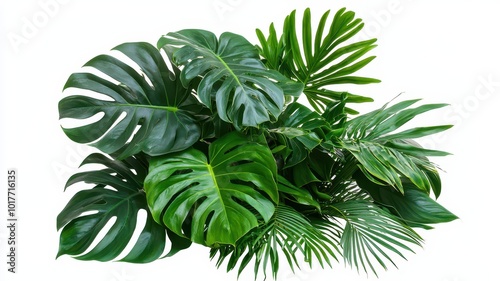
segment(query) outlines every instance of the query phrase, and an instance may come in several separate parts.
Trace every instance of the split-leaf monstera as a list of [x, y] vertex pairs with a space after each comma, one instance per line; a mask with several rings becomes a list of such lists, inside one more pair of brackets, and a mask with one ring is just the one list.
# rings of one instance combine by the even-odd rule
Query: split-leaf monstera
[[191, 235], [190, 239], [194, 242], [211, 246], [215, 244], [225, 244], [234, 245], [238, 239], [250, 230], [258, 226], [258, 216], [266, 223], [274, 212], [274, 205], [278, 200], [278, 190], [276, 182], [276, 166], [272, 153], [265, 143], [249, 140], [236, 132], [232, 132], [210, 144], [208, 154], [209, 162], [203, 152], [193, 148], [179, 153], [167, 155], [151, 161], [150, 166], [150, 171], [146, 179], [144, 187], [153, 216], [156, 221], [165, 225], [179, 235], [184, 235], [182, 229], [188, 216], [191, 222], [189, 228]]
[[182, 30], [182, 31], [170, 33], [160, 39], [158, 43], [159, 47], [164, 49], [177, 65], [184, 66], [180, 79], [186, 87], [193, 78], [203, 77], [197, 88], [197, 94], [202, 102], [208, 107], [212, 108], [212, 96], [215, 95], [215, 106], [220, 118], [225, 121], [233, 123], [236, 127], [247, 126], [255, 126], [278, 117], [284, 107], [285, 95], [298, 96], [302, 89], [301, 85], [286, 78], [277, 71], [267, 69], [261, 61], [258, 50], [242, 36], [228, 32], [221, 34], [219, 41], [213, 33], [203, 30]]
[[[60, 118], [85, 119], [102, 112], [104, 116], [96, 122], [86, 125], [64, 129], [67, 136], [78, 143], [89, 143], [106, 153], [114, 153], [121, 150], [119, 158], [123, 158], [142, 152], [152, 155], [158, 155], [186, 149], [198, 141], [200, 134], [199, 124], [195, 120], [196, 111], [191, 110], [199, 104], [192, 95], [189, 87], [185, 89], [176, 78], [179, 74], [178, 70], [171, 72], [158, 50], [148, 43], [125, 43], [113, 49], [120, 51], [140, 66], [139, 71], [112, 56], [106, 55], [99, 55], [84, 65], [93, 68], [120, 82], [116, 84], [110, 80], [91, 73], [75, 73], [71, 75], [66, 83], [65, 88], [76, 88], [95, 92], [113, 99], [113, 101], [80, 95], [69, 96], [61, 100], [59, 104]], [[121, 113], [125, 113], [124, 119], [119, 120]]]
[[[377, 79], [355, 76], [356, 72], [376, 57], [366, 55], [375, 46], [376, 38], [353, 43], [353, 38], [364, 26], [353, 12], [341, 9], [332, 17], [326, 11], [314, 31], [310, 9], [306, 9], [299, 25], [295, 10], [285, 19], [281, 35], [271, 23], [268, 36], [257, 29], [258, 46], [239, 35], [226, 32], [218, 37], [210, 31], [191, 29], [168, 33], [160, 38], [156, 47], [145, 42], [125, 43], [114, 48], [111, 54], [99, 55], [84, 65], [92, 71], [71, 74], [63, 90], [72, 92], [59, 102], [59, 113], [65, 124], [63, 131], [71, 140], [91, 145], [103, 152], [90, 154], [81, 164], [91, 168], [69, 177], [66, 188], [83, 183], [92, 185], [77, 192], [57, 217], [57, 227], [60, 231], [60, 246], [57, 256], [68, 255], [81, 260], [120, 261], [144, 263], [171, 256], [195, 243], [208, 247], [218, 267], [227, 262], [227, 271], [237, 269], [239, 276], [252, 261], [255, 275], [270, 273], [277, 279], [281, 256], [293, 270], [300, 268], [301, 258], [310, 265], [332, 266], [332, 261], [344, 260], [348, 265], [376, 274], [377, 264], [384, 269], [398, 256], [403, 258], [423, 241], [414, 228], [431, 229], [433, 224], [449, 222], [458, 218], [435, 200], [443, 192], [439, 171], [429, 157], [444, 156], [449, 153], [421, 147], [414, 139], [441, 132], [451, 127], [446, 125], [400, 129], [415, 117], [428, 111], [442, 108], [445, 104], [416, 105], [420, 100], [401, 101], [364, 114], [357, 114], [351, 104], [373, 100], [346, 92], [341, 84], [365, 84], [381, 82]], [[303, 94], [310, 106], [297, 103]]]

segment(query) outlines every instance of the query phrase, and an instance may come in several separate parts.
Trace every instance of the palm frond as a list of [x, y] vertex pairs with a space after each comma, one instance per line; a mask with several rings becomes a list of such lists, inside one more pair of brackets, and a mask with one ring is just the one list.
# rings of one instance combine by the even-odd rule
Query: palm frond
[[418, 115], [434, 109], [441, 108], [447, 104], [428, 104], [412, 108], [408, 108], [419, 100], [410, 100], [400, 102], [390, 107], [386, 104], [381, 108], [348, 121], [341, 142], [341, 146], [352, 154], [358, 161], [361, 169], [369, 179], [378, 184], [386, 184], [395, 188], [402, 193], [404, 192], [401, 177], [408, 179], [420, 189], [429, 193], [432, 189], [437, 196], [440, 191], [440, 184], [435, 166], [426, 156], [446, 155], [448, 153], [432, 150], [426, 150], [410, 139], [422, 137], [441, 132], [450, 128], [450, 125], [446, 125], [414, 128], [399, 132], [394, 132]]
[[360, 270], [361, 269], [368, 273], [370, 271], [377, 275], [375, 261], [387, 270], [387, 261], [397, 267], [394, 261], [394, 255], [406, 259], [403, 253], [405, 251], [414, 252], [411, 246], [421, 246], [422, 238], [409, 227], [391, 214], [369, 201], [358, 200], [332, 204], [330, 209], [325, 209], [324, 212], [335, 217], [345, 221], [345, 225], [340, 242], [342, 246], [344, 259], [348, 264]]
[[358, 164], [357, 160], [353, 156], [345, 152], [342, 154], [346, 156], [341, 158], [337, 158], [332, 168], [333, 172], [333, 176], [329, 187], [327, 192], [331, 195], [331, 202], [344, 202], [352, 200], [367, 200], [370, 198], [369, 193], [365, 190], [361, 188], [354, 182], [353, 177], [354, 173], [359, 170]]
[[[360, 19], [355, 17], [355, 13], [344, 8], [336, 12], [328, 27], [327, 23], [330, 11], [325, 12], [319, 22], [314, 35], [312, 25], [310, 8], [304, 11], [301, 28], [301, 37], [297, 29], [295, 10], [285, 19], [282, 37], [278, 37], [274, 25], [270, 26], [267, 39], [261, 30], [257, 29], [257, 35], [261, 44], [260, 53], [268, 67], [279, 71], [289, 78], [301, 82], [304, 86], [304, 93], [312, 107], [321, 113], [331, 101], [340, 100], [345, 91], [334, 91], [327, 87], [340, 84], [364, 84], [381, 82], [377, 79], [351, 75], [372, 61], [376, 56], [363, 57], [375, 47], [376, 38], [352, 43], [348, 41], [362, 29], [364, 25]], [[374, 101], [370, 98], [351, 94], [347, 94], [347, 102], [363, 102]], [[356, 112], [348, 109], [351, 114]]]
[[254, 272], [256, 277], [261, 269], [265, 276], [269, 265], [274, 279], [276, 279], [280, 263], [279, 257], [281, 252], [285, 257], [292, 271], [296, 267], [300, 268], [297, 257], [301, 255], [307, 263], [311, 266], [314, 259], [323, 267], [327, 265], [331, 267], [331, 258], [337, 260], [339, 234], [334, 227], [321, 224], [317, 221], [314, 226], [304, 215], [292, 208], [284, 205], [279, 205], [276, 209], [274, 216], [269, 222], [251, 231], [239, 240], [237, 242], [235, 246], [224, 245], [219, 248], [212, 249], [211, 254], [213, 259], [218, 253], [217, 266], [221, 266], [226, 258], [229, 257], [227, 269], [229, 271], [235, 268], [239, 261], [238, 276], [253, 259], [254, 261]]

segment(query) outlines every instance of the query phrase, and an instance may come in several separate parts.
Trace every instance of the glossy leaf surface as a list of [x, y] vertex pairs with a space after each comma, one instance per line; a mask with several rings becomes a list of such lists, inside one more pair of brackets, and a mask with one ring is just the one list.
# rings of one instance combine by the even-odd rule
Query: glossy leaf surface
[[120, 152], [119, 158], [125, 158], [142, 151], [150, 155], [158, 155], [183, 150], [191, 146], [200, 137], [200, 130], [190, 109], [197, 104], [201, 106], [191, 95], [190, 90], [183, 87], [176, 77], [179, 73], [170, 71], [158, 50], [148, 43], [126, 43], [113, 48], [126, 56], [139, 66], [139, 70], [115, 57], [108, 55], [99, 55], [84, 65], [93, 68], [105, 75], [98, 75], [88, 72], [71, 74], [63, 89], [75, 88], [92, 92], [100, 95], [71, 95], [62, 99], [59, 103], [60, 118], [83, 120], [104, 113], [103, 117], [94, 122], [73, 127], [62, 128], [67, 136], [74, 141], [80, 143], [89, 143], [107, 154]]
[[403, 182], [404, 190], [404, 194], [394, 191], [386, 186], [378, 185], [370, 181], [362, 174], [356, 174], [356, 182], [364, 189], [368, 191], [373, 199], [378, 203], [387, 208], [397, 216], [403, 219], [409, 225], [413, 227], [432, 228], [430, 224], [449, 222], [459, 218], [434, 200], [427, 194], [417, 188], [409, 182]]
[[[441, 108], [444, 104], [415, 105], [419, 100], [401, 101], [353, 118], [349, 114], [356, 113], [348, 104], [373, 100], [346, 92], [343, 84], [366, 84], [380, 81], [355, 74], [376, 57], [367, 54], [375, 47], [375, 39], [355, 41], [363, 26], [362, 21], [344, 7], [331, 16], [328, 10], [315, 25], [309, 9], [305, 10], [300, 20], [295, 10], [286, 17], [281, 35], [271, 23], [268, 36], [257, 30], [260, 46], [255, 46], [242, 36], [227, 32], [217, 35], [207, 30], [189, 29], [167, 33], [157, 43], [158, 49], [146, 43], [125, 43], [115, 48], [111, 54], [98, 56], [88, 62], [83, 72], [71, 74], [65, 86], [65, 92], [71, 94], [58, 104], [65, 133], [75, 142], [91, 144], [111, 156], [92, 154], [83, 164], [100, 165], [103, 169], [78, 173], [71, 177], [66, 186], [84, 182], [93, 186], [76, 193], [58, 217], [57, 225], [61, 234], [59, 255], [69, 255], [78, 259], [103, 261], [116, 260], [140, 263], [171, 256], [195, 243], [207, 246], [218, 267], [227, 261], [227, 270], [237, 270], [239, 275], [250, 264], [257, 279], [263, 273], [278, 279], [278, 271], [285, 259], [292, 271], [305, 265], [331, 266], [333, 260], [343, 257], [346, 263], [359, 270], [376, 273], [379, 267], [386, 268], [422, 244], [422, 239], [412, 228], [432, 228], [432, 224], [452, 221], [457, 217], [435, 201], [442, 191], [439, 169], [428, 157], [449, 155], [445, 152], [422, 147], [414, 140], [448, 130], [450, 125], [406, 127], [408, 122], [426, 112]], [[170, 251], [163, 255], [168, 237], [171, 243]], [[307, 99], [313, 109], [301, 104], [301, 97]]]
[[[122, 161], [110, 159], [102, 154], [92, 154], [85, 159], [82, 165], [95, 164], [105, 165], [105, 169], [83, 172], [73, 175], [67, 182], [67, 187], [80, 182], [94, 184], [94, 188], [78, 191], [58, 215], [57, 224], [58, 230], [62, 229], [60, 237], [60, 245], [58, 256], [66, 254], [82, 260], [90, 260], [107, 261], [112, 260], [121, 254], [130, 241], [137, 226], [139, 209], [147, 212], [145, 225], [132, 249], [122, 260], [128, 262], [141, 263], [150, 262], [159, 258], [165, 249], [167, 230], [153, 220], [148, 208], [145, 194], [142, 188], [142, 183], [147, 172], [147, 164], [142, 157], [130, 157]], [[173, 242], [172, 249], [180, 250], [189, 247], [190, 243], [172, 233], [168, 233]], [[98, 243], [89, 248], [98, 235], [112, 219], [116, 219]]]
[[187, 86], [194, 78], [203, 77], [197, 88], [197, 93], [200, 99], [207, 107], [212, 108], [214, 103], [219, 116], [224, 121], [233, 123], [238, 128], [245, 126], [251, 126], [255, 127], [264, 122], [277, 119], [284, 105], [285, 95], [299, 95], [302, 89], [301, 85], [286, 78], [278, 72], [266, 68], [260, 60], [258, 50], [242, 36], [225, 31], [218, 39], [213, 33], [203, 30], [182, 30], [177, 32], [171, 32], [159, 40], [158, 47], [165, 49], [167, 53], [179, 66], [183, 66], [181, 77], [183, 84]]
[[282, 153], [284, 157], [284, 167], [287, 168], [295, 165], [302, 161], [307, 157], [309, 152], [321, 143], [324, 138], [321, 129], [330, 125], [320, 115], [305, 106], [298, 103], [293, 103], [286, 107], [286, 108], [281, 114], [277, 122], [273, 123], [268, 131], [277, 135], [277, 141], [288, 149]]
[[259, 225], [259, 217], [268, 222], [274, 212], [274, 206], [278, 199], [278, 191], [276, 183], [276, 166], [270, 150], [258, 140], [254, 141], [235, 132], [226, 135], [213, 143], [209, 147], [208, 159], [201, 151], [193, 149], [153, 160], [145, 184], [145, 188], [150, 208], [156, 221], [165, 225], [174, 232], [181, 236], [186, 236], [182, 229], [183, 224], [189, 224], [191, 232], [190, 239], [194, 242], [210, 246], [218, 244], [233, 244], [251, 229]]

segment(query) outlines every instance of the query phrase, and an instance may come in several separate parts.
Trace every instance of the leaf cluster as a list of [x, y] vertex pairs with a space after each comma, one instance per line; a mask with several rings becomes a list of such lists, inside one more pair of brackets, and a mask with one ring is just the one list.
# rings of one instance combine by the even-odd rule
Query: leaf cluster
[[[437, 104], [415, 106], [418, 100], [401, 101], [362, 115], [355, 115], [349, 104], [373, 100], [340, 90], [345, 83], [363, 84], [376, 83], [380, 80], [353, 75], [376, 57], [365, 55], [375, 47], [375, 39], [352, 42], [364, 25], [353, 12], [341, 9], [331, 17], [327, 11], [314, 29], [309, 8], [303, 15], [301, 24], [297, 24], [295, 10], [286, 18], [280, 36], [271, 23], [268, 36], [257, 29], [258, 45], [254, 45], [242, 36], [227, 32], [218, 37], [208, 30], [190, 29], [168, 33], [160, 38], [156, 47], [145, 42], [125, 43], [114, 48], [112, 54], [99, 55], [85, 64], [90, 71], [71, 74], [63, 89], [76, 89], [80, 94], [66, 96], [59, 103], [60, 118], [74, 121], [77, 125], [62, 127], [64, 132], [72, 141], [88, 144], [102, 151], [88, 156], [81, 165], [98, 165], [102, 168], [77, 173], [68, 180], [66, 188], [82, 181], [92, 186], [76, 193], [56, 219], [61, 241], [58, 256], [69, 255], [81, 260], [120, 261], [144, 263], [175, 254], [195, 243], [210, 247], [210, 255], [219, 267], [226, 262], [227, 271], [237, 269], [238, 275], [253, 262], [254, 275], [271, 273], [276, 279], [282, 258], [294, 270], [301, 267], [301, 258], [309, 265], [332, 266], [332, 261], [344, 260], [359, 270], [376, 272], [377, 264], [385, 268], [423, 242], [413, 228], [431, 228], [432, 224], [452, 221], [457, 217], [436, 202], [442, 190], [438, 170], [428, 157], [448, 155], [444, 152], [422, 148], [413, 140], [451, 128], [445, 125], [402, 130], [402, 126], [418, 115], [445, 105]], [[134, 230], [144, 224], [137, 240], [132, 239]], [[311, 106], [303, 105], [297, 101], [303, 94]], [[138, 220], [140, 210], [146, 214], [144, 223]]]

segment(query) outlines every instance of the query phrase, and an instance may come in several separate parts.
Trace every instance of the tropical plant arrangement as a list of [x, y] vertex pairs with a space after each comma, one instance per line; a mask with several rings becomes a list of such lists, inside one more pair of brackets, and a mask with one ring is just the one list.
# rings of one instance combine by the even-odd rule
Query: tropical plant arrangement
[[[227, 271], [237, 269], [238, 275], [253, 262], [255, 275], [271, 273], [276, 279], [281, 259], [286, 261], [293, 270], [301, 266], [301, 258], [307, 265], [332, 266], [332, 260], [343, 260], [350, 266], [376, 274], [377, 264], [383, 268], [423, 242], [415, 228], [430, 229], [432, 224], [452, 221], [458, 218], [435, 201], [442, 191], [438, 167], [427, 157], [443, 156], [449, 153], [422, 148], [414, 139], [441, 132], [451, 127], [447, 125], [402, 129], [403, 125], [419, 114], [446, 106], [442, 104], [415, 105], [419, 100], [404, 100], [361, 115], [350, 106], [354, 103], [369, 102], [373, 99], [335, 89], [342, 84], [370, 84], [380, 80], [352, 75], [375, 58], [366, 54], [375, 47], [376, 39], [353, 42], [353, 38], [363, 27], [362, 21], [344, 8], [331, 17], [328, 11], [321, 17], [314, 32], [309, 8], [304, 11], [301, 24], [297, 24], [295, 11], [285, 18], [281, 35], [271, 23], [268, 36], [257, 28], [258, 45], [254, 45], [239, 35], [227, 32], [218, 37], [209, 31], [192, 29], [168, 33], [160, 38], [156, 47], [148, 43], [124, 43], [114, 48], [112, 54], [100, 55], [84, 64], [88, 71], [71, 74], [63, 89], [74, 88], [82, 93], [64, 97], [59, 103], [60, 119], [94, 121], [63, 128], [64, 133], [75, 142], [89, 144], [102, 152], [89, 155], [81, 165], [93, 167], [69, 177], [66, 188], [83, 181], [91, 187], [77, 191], [57, 217], [57, 227], [60, 232], [60, 246], [57, 256], [68, 255], [80, 260], [119, 261], [145, 263], [171, 256], [195, 243], [207, 246], [218, 267], [226, 263]], [[98, 235], [112, 219], [112, 226], [96, 241]], [[140, 209], [147, 213], [145, 221], [137, 220]], [[308, 102], [299, 103], [298, 98], [303, 95]], [[140, 233], [132, 239], [137, 227]], [[123, 253], [128, 244], [130, 251]]]

